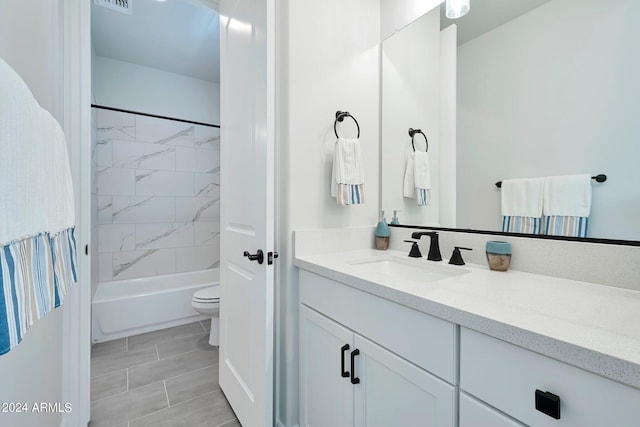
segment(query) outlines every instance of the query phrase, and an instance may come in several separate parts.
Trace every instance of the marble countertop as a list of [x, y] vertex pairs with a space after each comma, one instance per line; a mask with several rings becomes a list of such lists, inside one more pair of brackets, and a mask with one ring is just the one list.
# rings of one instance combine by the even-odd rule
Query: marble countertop
[[[439, 262], [408, 258], [404, 252], [392, 251], [379, 251], [370, 249], [328, 254], [296, 256], [295, 261], [296, 266], [403, 305], [517, 345], [633, 387], [640, 388], [640, 292], [589, 283], [515, 271], [499, 272], [489, 270], [487, 266], [468, 264], [460, 267], [447, 264], [447, 260]], [[405, 265], [420, 269], [426, 266], [447, 272], [459, 271], [464, 274], [427, 282], [418, 274], [411, 278], [400, 278], [362, 267], [361, 260], [371, 261], [375, 257], [398, 259]]]

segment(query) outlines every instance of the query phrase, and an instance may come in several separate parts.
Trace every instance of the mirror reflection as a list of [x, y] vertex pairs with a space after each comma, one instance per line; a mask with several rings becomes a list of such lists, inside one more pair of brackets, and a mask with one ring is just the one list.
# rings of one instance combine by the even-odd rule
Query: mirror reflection
[[[607, 174], [608, 180], [602, 183], [592, 182], [587, 237], [632, 240], [640, 240], [640, 186], [639, 149], [640, 86], [636, 77], [640, 72], [640, 58], [634, 54], [636, 41], [640, 39], [640, 2], [632, 0], [554, 0], [548, 1], [472, 0], [469, 13], [456, 21], [448, 21], [439, 7], [419, 18], [382, 42], [382, 208], [390, 214], [395, 209], [402, 224], [500, 231], [502, 227], [501, 191], [494, 183], [505, 180], [579, 174]], [[428, 206], [419, 206], [417, 198], [404, 197], [406, 166], [413, 150], [408, 128], [422, 129], [429, 141], [430, 199]], [[416, 150], [425, 150], [423, 139], [415, 139]]]

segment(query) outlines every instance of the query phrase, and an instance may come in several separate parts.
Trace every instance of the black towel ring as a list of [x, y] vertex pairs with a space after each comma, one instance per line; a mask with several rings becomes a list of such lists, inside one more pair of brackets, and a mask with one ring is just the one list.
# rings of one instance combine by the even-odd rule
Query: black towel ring
[[339, 137], [337, 130], [337, 123], [339, 122], [343, 122], [344, 118], [348, 117], [352, 118], [355, 123], [357, 127], [357, 138], [361, 137], [360, 136], [360, 130], [359, 125], [357, 121], [354, 116], [352, 116], [349, 112], [337, 111], [335, 114], [336, 120], [335, 118], [334, 125], [334, 132], [337, 138], [338, 137]]
[[411, 138], [412, 146], [414, 153], [415, 151], [414, 138], [415, 134], [422, 134], [424, 138], [426, 143], [426, 147], [425, 152], [428, 152], [428, 140], [426, 136], [426, 134], [424, 134], [422, 130], [418, 129], [409, 128], [408, 132]]

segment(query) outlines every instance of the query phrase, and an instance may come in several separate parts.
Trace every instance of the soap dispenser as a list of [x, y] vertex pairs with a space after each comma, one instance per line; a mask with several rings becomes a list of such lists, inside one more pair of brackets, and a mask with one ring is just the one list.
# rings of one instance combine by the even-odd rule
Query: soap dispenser
[[394, 210], [394, 214], [390, 223], [392, 225], [398, 225], [400, 224], [399, 220], [397, 216], [397, 210]]
[[384, 211], [381, 211], [378, 223], [376, 227], [375, 233], [375, 237], [376, 249], [381, 250], [387, 250], [389, 246], [390, 236], [390, 230], [388, 225], [384, 216]]

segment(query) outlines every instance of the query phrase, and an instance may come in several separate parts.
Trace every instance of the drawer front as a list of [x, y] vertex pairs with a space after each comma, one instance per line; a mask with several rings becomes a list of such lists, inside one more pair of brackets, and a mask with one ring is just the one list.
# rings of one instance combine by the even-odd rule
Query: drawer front
[[492, 408], [469, 396], [464, 393], [460, 393], [459, 408], [460, 412], [459, 427], [525, 427], [524, 425], [508, 417]]
[[[461, 328], [460, 348], [460, 386], [462, 390], [475, 396], [516, 419], [530, 426], [569, 426], [582, 427], [595, 426], [638, 427], [640, 417], [640, 390], [626, 386], [547, 357], [465, 328]], [[536, 390], [551, 393], [559, 397], [560, 419], [556, 419], [536, 409]]]
[[371, 340], [452, 384], [457, 384], [456, 368], [457, 354], [456, 325], [351, 287], [304, 270], [299, 270], [300, 302], [322, 313], [363, 336]]

